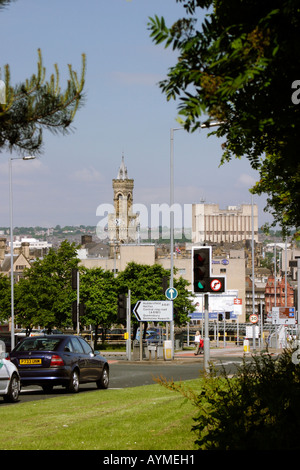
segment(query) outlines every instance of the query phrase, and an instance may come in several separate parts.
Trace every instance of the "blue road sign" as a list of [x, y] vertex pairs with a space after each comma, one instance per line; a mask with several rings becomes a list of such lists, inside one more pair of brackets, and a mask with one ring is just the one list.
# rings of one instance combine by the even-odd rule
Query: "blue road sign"
[[174, 288], [170, 287], [171, 288], [168, 288], [165, 292], [166, 297], [170, 300], [174, 300], [178, 295], [178, 291]]

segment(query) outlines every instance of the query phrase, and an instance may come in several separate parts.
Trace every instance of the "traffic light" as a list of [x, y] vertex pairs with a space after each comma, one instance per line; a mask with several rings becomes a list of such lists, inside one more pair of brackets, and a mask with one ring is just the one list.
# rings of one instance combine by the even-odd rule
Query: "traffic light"
[[124, 294], [118, 294], [118, 307], [117, 318], [120, 320], [122, 320], [126, 318], [126, 295]]
[[215, 294], [226, 292], [225, 283], [226, 277], [219, 277], [211, 276], [211, 246], [203, 246], [201, 247], [193, 247], [192, 250], [193, 276], [192, 285], [194, 293], [217, 293]]
[[72, 288], [73, 290], [77, 290], [77, 281], [78, 269], [74, 268], [72, 268], [72, 275], [71, 273], [72, 279], [71, 278], [72, 282]]
[[198, 293], [208, 292], [210, 276], [210, 263], [211, 247], [201, 247], [199, 248], [193, 248], [193, 292]]
[[77, 302], [76, 300], [72, 302], [72, 320], [73, 324], [76, 324], [77, 322]]
[[77, 311], [77, 300], [76, 300], [72, 302], [72, 320], [73, 324], [76, 324], [78, 319], [78, 314], [79, 313], [79, 317], [84, 316], [86, 313], [86, 305], [83, 303], [79, 303], [79, 312], [78, 312]]

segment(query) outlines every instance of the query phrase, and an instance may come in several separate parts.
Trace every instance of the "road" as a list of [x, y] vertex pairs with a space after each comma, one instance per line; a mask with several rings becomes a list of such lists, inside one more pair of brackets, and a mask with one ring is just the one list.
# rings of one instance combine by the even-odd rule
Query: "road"
[[[163, 377], [169, 380], [182, 381], [199, 378], [203, 369], [203, 356], [195, 356], [191, 352], [177, 355], [174, 361], [167, 361], [161, 360], [128, 362], [123, 356], [108, 357], [110, 368], [110, 389], [116, 389], [154, 384], [154, 378]], [[241, 365], [243, 355], [240, 350], [235, 349], [234, 351], [219, 351], [211, 353], [211, 360], [217, 368], [223, 365], [229, 374], [234, 373], [236, 366]], [[31, 386], [22, 388], [19, 403], [41, 400], [66, 394], [65, 388], [56, 386], [51, 394], [45, 394], [40, 387]], [[89, 384], [81, 384], [79, 393], [83, 393], [97, 390], [96, 385], [93, 383]], [[3, 406], [12, 406], [7, 404], [0, 398], [0, 408]]]

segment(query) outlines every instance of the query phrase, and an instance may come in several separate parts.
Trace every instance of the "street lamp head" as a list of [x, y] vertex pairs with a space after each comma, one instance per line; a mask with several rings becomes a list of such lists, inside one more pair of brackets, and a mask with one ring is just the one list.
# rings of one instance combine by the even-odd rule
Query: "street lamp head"
[[37, 157], [35, 156], [25, 156], [24, 155], [23, 160], [29, 160], [34, 159]]

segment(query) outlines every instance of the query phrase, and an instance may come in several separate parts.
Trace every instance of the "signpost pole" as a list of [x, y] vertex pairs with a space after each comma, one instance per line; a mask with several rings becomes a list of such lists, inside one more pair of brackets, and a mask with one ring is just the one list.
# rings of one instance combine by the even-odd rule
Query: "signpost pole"
[[300, 260], [298, 257], [297, 262], [297, 303], [297, 340], [299, 340], [300, 338], [300, 328], [299, 324], [300, 318]]
[[140, 336], [140, 361], [142, 361], [143, 351], [143, 323], [141, 320], [139, 324]]
[[79, 286], [80, 282], [79, 272], [77, 269], [77, 334], [79, 337], [80, 329], [79, 316], [79, 312], [80, 294], [80, 290]]
[[131, 291], [129, 290], [128, 289], [127, 306], [126, 313], [127, 311], [126, 320], [126, 327], [127, 333], [126, 346], [127, 358], [130, 362], [131, 358]]

